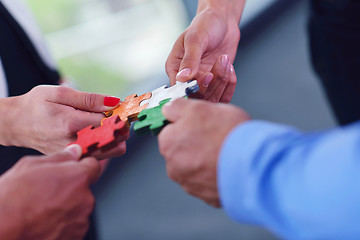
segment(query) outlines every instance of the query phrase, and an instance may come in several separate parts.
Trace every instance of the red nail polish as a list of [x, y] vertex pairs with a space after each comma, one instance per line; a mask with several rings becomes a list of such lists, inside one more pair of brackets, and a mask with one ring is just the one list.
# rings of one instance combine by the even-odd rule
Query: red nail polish
[[115, 97], [105, 97], [104, 100], [104, 105], [108, 107], [114, 107], [118, 105], [120, 101], [120, 99]]

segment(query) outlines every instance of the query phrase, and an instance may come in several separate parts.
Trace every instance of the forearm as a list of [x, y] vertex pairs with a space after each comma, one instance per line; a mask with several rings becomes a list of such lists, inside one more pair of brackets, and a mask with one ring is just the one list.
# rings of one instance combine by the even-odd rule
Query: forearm
[[198, 8], [197, 12], [198, 14], [202, 12], [202, 11], [209, 10], [215, 11], [222, 15], [225, 18], [230, 21], [235, 22], [239, 24], [245, 4], [246, 0], [220, 0], [222, 1], [216, 0], [199, 0], [198, 3]]
[[356, 224], [360, 221], [359, 209], [360, 191], [358, 187], [360, 166], [358, 161], [360, 154], [360, 123], [344, 128], [340, 128], [319, 133], [307, 134], [302, 133], [295, 129], [285, 126], [253, 121], [239, 127], [232, 132], [223, 147], [218, 172], [218, 184], [222, 203], [228, 214], [236, 220], [258, 224], [268, 228], [286, 239], [350, 239], [360, 235], [360, 230]]

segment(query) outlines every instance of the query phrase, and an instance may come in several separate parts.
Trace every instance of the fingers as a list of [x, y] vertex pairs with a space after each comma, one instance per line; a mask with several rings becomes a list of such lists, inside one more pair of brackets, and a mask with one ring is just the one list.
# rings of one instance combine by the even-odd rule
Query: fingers
[[59, 162], [74, 161], [78, 161], [80, 158], [82, 154], [82, 151], [80, 146], [76, 144], [74, 144], [67, 147], [62, 151], [58, 153], [52, 155], [46, 156], [37, 157], [33, 157], [32, 161], [33, 161], [37, 163], [52, 163]]
[[115, 143], [115, 145], [112, 145], [100, 150], [96, 151], [90, 155], [92, 156], [99, 160], [101, 160], [109, 158], [118, 157], [124, 155], [126, 152], [126, 143], [124, 142], [117, 142], [119, 143]]
[[225, 54], [225, 55], [220, 56], [218, 59], [215, 63], [211, 71], [214, 76], [214, 77], [207, 89], [204, 95], [205, 99], [215, 102], [219, 102], [226, 88], [229, 81], [231, 70], [231, 64], [229, 56]]
[[225, 103], [230, 103], [235, 91], [237, 83], [237, 77], [233, 66], [231, 66], [230, 79], [226, 87], [224, 93], [223, 91], [222, 95], [220, 99], [220, 102]]
[[191, 104], [190, 101], [183, 98], [181, 98], [171, 102], [170, 102], [164, 105], [162, 109], [162, 112], [164, 116], [168, 121], [172, 122], [176, 122], [181, 116], [188, 104]]
[[176, 76], [176, 80], [183, 82], [188, 81], [194, 78], [198, 73], [202, 57], [206, 49], [207, 44], [208, 40], [207, 39], [207, 35], [202, 33], [198, 32], [194, 34], [188, 33], [184, 40], [184, 46], [185, 52], [180, 65], [178, 74]]
[[119, 98], [107, 96], [100, 94], [83, 92], [75, 90], [71, 88], [61, 86], [56, 88], [56, 93], [50, 95], [48, 100], [54, 102], [65, 105], [70, 106], [76, 109], [79, 109], [84, 111], [93, 112], [105, 112], [111, 110], [117, 106], [120, 102]]
[[85, 158], [82, 160], [81, 160], [79, 164], [83, 167], [86, 173], [86, 175], [88, 179], [88, 183], [91, 184], [96, 182], [100, 176], [101, 168], [100, 164], [95, 158], [89, 157], [90, 158]]

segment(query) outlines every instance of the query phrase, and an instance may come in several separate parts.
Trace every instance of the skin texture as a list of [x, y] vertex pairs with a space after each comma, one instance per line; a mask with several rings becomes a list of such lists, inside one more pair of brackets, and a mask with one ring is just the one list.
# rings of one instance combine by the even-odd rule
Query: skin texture
[[168, 125], [163, 129], [158, 138], [160, 151], [166, 162], [167, 175], [174, 181], [180, 184], [187, 193], [201, 199], [207, 203], [215, 207], [220, 207], [219, 197], [217, 187], [217, 165], [219, 153], [222, 145], [226, 137], [234, 127], [250, 119], [248, 115], [242, 110], [232, 105], [217, 104], [199, 100], [179, 99], [164, 106], [162, 111], [165, 117], [172, 123]]
[[201, 88], [202, 98], [206, 100], [212, 100], [216, 99], [221, 102], [229, 103], [237, 82], [227, 82], [221, 93], [221, 97], [213, 97], [213, 94], [219, 94], [212, 91], [219, 84], [216, 79], [212, 70], [217, 61], [227, 55], [230, 67], [235, 58], [240, 37], [239, 22], [245, 2], [244, 0], [230, 0], [224, 1], [204, 0], [200, 0], [197, 14], [190, 25], [180, 36], [175, 43], [166, 63], [166, 71], [170, 79], [171, 84], [175, 84], [175, 81], [187, 81], [195, 78], [200, 84]]
[[34, 157], [24, 157], [12, 168], [0, 177], [0, 216], [1, 220], [0, 231], [0, 238], [9, 240], [18, 239], [24, 240], [31, 239], [68, 240], [82, 239], [88, 228], [89, 224], [88, 219], [90, 214], [93, 210], [95, 200], [90, 190], [90, 185], [98, 179], [100, 172], [100, 166], [98, 161], [94, 158], [86, 158], [79, 161], [81, 153], [81, 149], [79, 145], [72, 145], [62, 152], [50, 156]]
[[[25, 147], [35, 149], [45, 154], [49, 154], [57, 152], [76, 140], [76, 132], [90, 125], [99, 126], [102, 118], [104, 118], [103, 112], [111, 110], [115, 107], [108, 107], [104, 105], [104, 100], [106, 96], [98, 94], [81, 92], [64, 86], [43, 86], [34, 87], [30, 92], [20, 96], [0, 99], [0, 144], [7, 146], [14, 146]], [[104, 153], [98, 152], [93, 155], [99, 159], [102, 159], [114, 156], [119, 156], [125, 153], [126, 149], [125, 142], [119, 142], [116, 147], [109, 151]]]

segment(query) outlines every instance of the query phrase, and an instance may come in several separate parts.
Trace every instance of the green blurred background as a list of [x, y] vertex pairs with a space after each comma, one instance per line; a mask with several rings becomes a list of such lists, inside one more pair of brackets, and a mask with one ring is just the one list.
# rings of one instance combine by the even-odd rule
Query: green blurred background
[[56, 60], [64, 78], [68, 80], [72, 85], [80, 90], [114, 95], [122, 98], [133, 93], [141, 94], [167, 80], [164, 74], [164, 66], [167, 55], [170, 51], [173, 43], [188, 23], [188, 17], [182, 1], [176, 0], [54, 0], [47, 1], [39, 0], [25, 0], [32, 10], [45, 36], [51, 52]]

